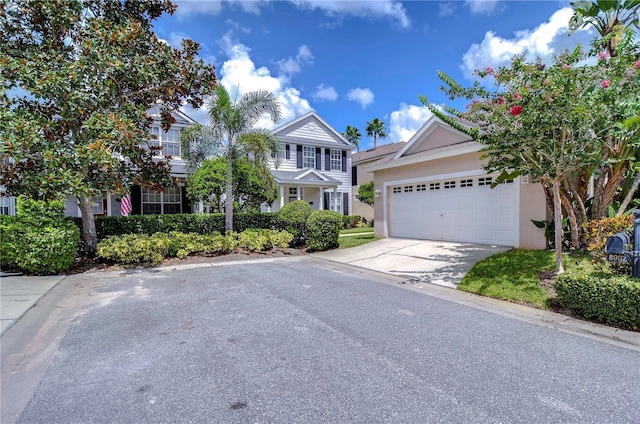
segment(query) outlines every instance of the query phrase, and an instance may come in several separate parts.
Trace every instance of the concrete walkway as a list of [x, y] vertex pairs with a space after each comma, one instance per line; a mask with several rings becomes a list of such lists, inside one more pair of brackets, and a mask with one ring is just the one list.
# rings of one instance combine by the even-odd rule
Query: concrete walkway
[[347, 249], [337, 249], [311, 254], [315, 257], [336, 262], [362, 267], [368, 269], [403, 277], [415, 282], [424, 282], [454, 288], [475, 263], [498, 252], [509, 250], [511, 247], [438, 241], [392, 238], [386, 238]]
[[41, 277], [31, 276], [9, 276], [0, 278], [0, 318], [1, 322], [0, 335], [4, 333], [9, 328], [31, 308], [48, 292], [67, 276], [61, 276], [45, 276]]

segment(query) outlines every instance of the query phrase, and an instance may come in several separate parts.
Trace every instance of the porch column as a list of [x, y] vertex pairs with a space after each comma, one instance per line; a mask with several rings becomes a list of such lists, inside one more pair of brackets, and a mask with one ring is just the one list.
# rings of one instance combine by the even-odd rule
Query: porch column
[[281, 209], [284, 205], [284, 186], [282, 185], [279, 186], [280, 192], [280, 207]]
[[301, 200], [301, 186], [297, 186], [297, 200]]
[[320, 188], [319, 201], [319, 210], [324, 210], [324, 191], [321, 186]]
[[334, 207], [335, 208], [331, 210], [337, 211], [337, 195], [338, 191], [337, 190], [337, 186], [333, 189], [333, 193], [334, 197], [333, 196], [334, 202], [333, 201]]

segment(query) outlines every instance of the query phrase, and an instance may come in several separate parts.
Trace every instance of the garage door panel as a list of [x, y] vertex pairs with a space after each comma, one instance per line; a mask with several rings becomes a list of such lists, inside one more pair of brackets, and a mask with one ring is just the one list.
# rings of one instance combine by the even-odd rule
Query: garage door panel
[[[456, 187], [451, 189], [429, 190], [429, 182], [425, 191], [405, 191], [406, 184], [402, 186], [402, 191], [391, 195], [389, 224], [391, 237], [398, 237], [471, 242], [490, 244], [515, 245], [517, 238], [517, 184], [502, 184], [493, 189], [486, 185], [478, 185], [478, 176], [465, 178], [466, 180], [472, 179], [472, 186], [460, 187], [460, 181], [456, 181]], [[440, 180], [440, 186], [444, 188], [444, 180]]]

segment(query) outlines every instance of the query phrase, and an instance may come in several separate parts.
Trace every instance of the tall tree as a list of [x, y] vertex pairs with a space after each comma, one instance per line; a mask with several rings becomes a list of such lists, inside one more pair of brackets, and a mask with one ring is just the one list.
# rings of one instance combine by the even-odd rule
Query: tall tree
[[75, 196], [82, 214], [84, 243], [87, 253], [94, 253], [97, 242], [91, 199], [108, 191], [125, 193], [132, 184], [147, 185], [158, 189], [171, 183], [167, 158], [157, 159], [153, 150], [142, 147], [148, 140], [149, 120], [145, 112], [152, 106], [160, 104], [163, 128], [167, 130], [172, 121], [170, 112], [180, 107], [185, 99], [196, 108], [202, 103], [204, 95], [214, 89], [216, 80], [214, 68], [197, 59], [199, 45], [191, 40], [183, 40], [181, 50], [174, 49], [157, 37], [152, 30], [153, 22], [165, 13], [173, 14], [177, 7], [167, 0], [136, 0], [122, 1], [100, 0], [14, 0], [0, 2], [0, 118], [1, 153], [13, 161], [2, 165], [2, 182], [10, 194], [21, 194], [42, 199]]
[[374, 144], [374, 150], [377, 146], [377, 142], [378, 138], [386, 138], [387, 136], [386, 130], [384, 122], [377, 118], [375, 118], [367, 123], [366, 131], [368, 136], [373, 138]]
[[208, 157], [217, 156], [224, 156], [227, 162], [225, 200], [225, 229], [230, 232], [233, 228], [233, 162], [236, 157], [246, 156], [256, 163], [263, 164], [262, 169], [266, 169], [266, 163], [271, 159], [278, 163], [281, 153], [280, 141], [267, 130], [254, 127], [264, 115], [268, 115], [275, 124], [281, 120], [280, 104], [272, 93], [262, 90], [245, 93], [237, 101], [233, 101], [224, 86], [217, 86], [214, 93], [209, 100], [209, 124], [194, 124], [181, 133], [182, 154], [189, 164], [189, 169], [193, 171]]
[[342, 135], [345, 139], [351, 143], [356, 146], [358, 153], [359, 151], [359, 143], [362, 136], [358, 128], [353, 126], [347, 125], [345, 132], [342, 133]]

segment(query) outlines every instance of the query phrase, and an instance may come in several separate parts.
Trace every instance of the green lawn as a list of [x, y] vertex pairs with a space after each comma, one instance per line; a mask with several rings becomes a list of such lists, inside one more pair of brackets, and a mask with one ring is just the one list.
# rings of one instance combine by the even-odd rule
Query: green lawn
[[371, 242], [379, 239], [379, 237], [376, 237], [372, 232], [368, 234], [349, 236], [339, 237], [338, 241], [339, 245], [339, 248], [348, 248], [357, 246]]
[[[459, 284], [458, 289], [490, 297], [518, 303], [529, 304], [538, 308], [549, 309], [549, 296], [546, 290], [540, 285], [539, 272], [544, 270], [551, 271], [555, 270], [555, 257], [553, 251], [526, 250], [515, 249], [511, 251], [496, 254], [475, 264]], [[564, 254], [563, 258], [565, 270], [569, 272], [580, 272], [588, 273], [594, 271], [594, 266], [588, 256], [581, 254]]]
[[373, 233], [374, 229], [373, 227], [360, 227], [356, 228], [352, 228], [339, 231], [341, 235], [344, 234], [368, 233]]

